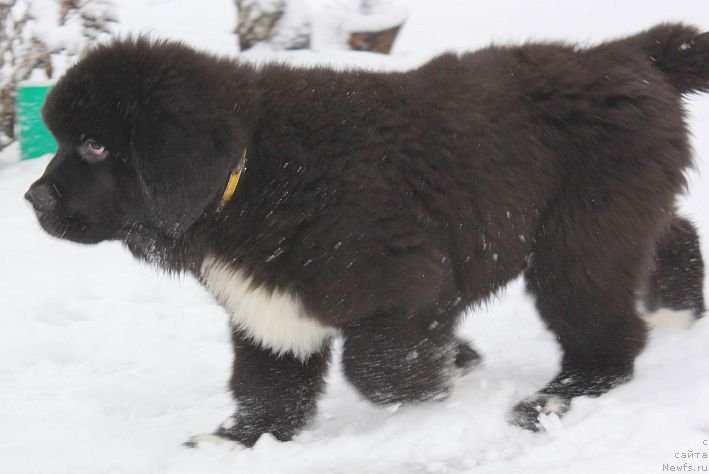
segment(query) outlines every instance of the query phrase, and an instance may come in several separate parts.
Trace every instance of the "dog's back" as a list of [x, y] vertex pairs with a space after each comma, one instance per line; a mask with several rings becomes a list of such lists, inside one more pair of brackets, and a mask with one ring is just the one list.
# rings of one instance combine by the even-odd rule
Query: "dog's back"
[[[650, 247], [674, 210], [675, 195], [684, 187], [684, 172], [692, 163], [681, 95], [709, 89], [709, 36], [683, 25], [662, 25], [635, 36], [586, 49], [560, 44], [531, 44], [507, 47], [492, 47], [462, 56], [444, 55], [418, 69], [412, 87], [424, 114], [411, 114], [412, 130], [426, 130], [402, 144], [405, 156], [416, 156], [418, 150], [434, 145], [432, 158], [407, 161], [408, 183], [424, 182], [421, 190], [451, 229], [480, 229], [474, 236], [464, 232], [450, 233], [459, 262], [474, 254], [473, 262], [461, 265], [461, 285], [465, 287], [468, 300], [474, 302], [519, 273], [548, 224], [548, 215], [561, 205], [568, 212], [607, 214], [605, 222], [613, 228], [605, 245], [616, 248], [621, 256], [627, 248]], [[562, 224], [571, 240], [600, 240], [602, 231], [575, 227], [576, 218], [567, 217]], [[445, 193], [434, 192], [444, 182]]]

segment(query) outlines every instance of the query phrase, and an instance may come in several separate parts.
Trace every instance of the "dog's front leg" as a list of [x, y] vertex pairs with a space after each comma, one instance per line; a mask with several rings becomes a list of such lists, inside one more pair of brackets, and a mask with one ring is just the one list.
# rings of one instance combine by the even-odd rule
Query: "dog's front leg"
[[321, 350], [311, 354], [304, 358], [299, 358], [291, 353], [278, 354], [257, 344], [235, 329], [232, 336], [234, 352], [233, 372], [230, 387], [237, 404], [237, 409], [234, 415], [226, 420], [212, 435], [194, 437], [185, 445], [193, 447], [206, 440], [228, 440], [237, 442], [248, 447], [252, 447], [263, 433], [271, 433], [277, 440], [288, 441], [303, 428], [316, 412], [317, 399], [324, 388], [324, 378], [330, 355], [329, 341], [325, 342]]

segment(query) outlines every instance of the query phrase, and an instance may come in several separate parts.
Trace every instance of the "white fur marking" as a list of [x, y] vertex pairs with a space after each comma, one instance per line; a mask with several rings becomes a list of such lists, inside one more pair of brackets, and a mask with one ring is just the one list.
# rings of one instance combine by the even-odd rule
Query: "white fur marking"
[[561, 415], [565, 412], [567, 407], [563, 398], [551, 395], [546, 399], [545, 405], [541, 409], [541, 413], [546, 414], [554, 414]]
[[650, 327], [655, 328], [659, 327], [666, 328], [686, 329], [692, 326], [695, 320], [696, 319], [692, 310], [674, 310], [666, 308], [661, 308], [656, 311], [642, 316], [644, 320]]
[[190, 447], [195, 447], [214, 446], [229, 445], [233, 448], [246, 449], [241, 443], [210, 433], [203, 433], [190, 437], [187, 443]]
[[231, 416], [225, 420], [220, 426], [222, 429], [229, 430], [235, 427], [236, 425], [236, 420], [234, 416]]
[[271, 292], [261, 287], [254, 286], [251, 279], [242, 272], [209, 256], [204, 262], [201, 271], [202, 281], [210, 292], [230, 314], [232, 323], [257, 343], [279, 355], [290, 353], [301, 359], [305, 359], [322, 348], [324, 341], [338, 334], [336, 329], [324, 326], [314, 319], [308, 316], [299, 298], [294, 294], [277, 290]]

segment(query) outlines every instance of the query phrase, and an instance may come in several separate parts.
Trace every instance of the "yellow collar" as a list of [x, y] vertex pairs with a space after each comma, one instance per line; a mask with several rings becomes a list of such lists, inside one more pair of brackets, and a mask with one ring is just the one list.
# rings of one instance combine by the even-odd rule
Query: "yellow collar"
[[233, 171], [230, 176], [223, 194], [220, 201], [217, 212], [221, 212], [224, 208], [232, 199], [236, 191], [241, 176], [246, 167], [247, 149], [245, 146], [242, 153], [241, 160], [239, 164], [239, 168]]

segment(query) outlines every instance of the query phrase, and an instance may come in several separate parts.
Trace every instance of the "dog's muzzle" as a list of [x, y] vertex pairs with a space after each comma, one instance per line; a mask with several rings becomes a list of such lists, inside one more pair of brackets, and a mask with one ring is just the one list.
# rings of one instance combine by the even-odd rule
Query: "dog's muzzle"
[[46, 184], [37, 184], [30, 187], [30, 188], [25, 195], [25, 199], [30, 202], [38, 216], [56, 209], [58, 205], [58, 198], [50, 185]]

